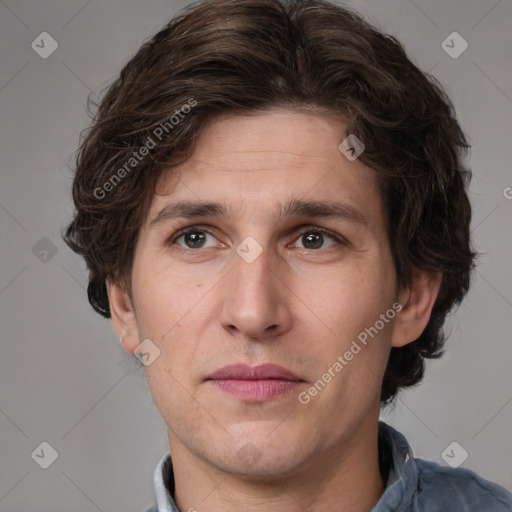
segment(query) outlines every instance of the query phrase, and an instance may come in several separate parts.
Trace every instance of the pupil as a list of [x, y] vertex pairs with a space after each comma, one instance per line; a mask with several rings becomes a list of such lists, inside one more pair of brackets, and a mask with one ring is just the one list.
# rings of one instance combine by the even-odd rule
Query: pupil
[[201, 246], [205, 239], [204, 233], [200, 232], [195, 232], [191, 233], [186, 233], [185, 236], [185, 243], [190, 246], [194, 248]]
[[[309, 246], [311, 248], [316, 248], [321, 247], [323, 240], [323, 235], [320, 233], [309, 233], [311, 234], [303, 235], [303, 242], [305, 246]], [[305, 240], [307, 240], [307, 243], [305, 243]], [[312, 244], [308, 243], [312, 241]], [[315, 242], [316, 239], [316, 244]]]

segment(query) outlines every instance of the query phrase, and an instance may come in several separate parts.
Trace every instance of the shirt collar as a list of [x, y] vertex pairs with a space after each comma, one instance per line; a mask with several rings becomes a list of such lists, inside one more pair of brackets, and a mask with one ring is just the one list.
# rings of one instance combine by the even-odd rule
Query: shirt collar
[[[157, 504], [157, 512], [180, 512], [175, 503], [172, 496], [174, 492], [174, 479], [173, 474], [172, 461], [169, 452], [160, 461], [155, 469], [154, 478], [154, 486]], [[169, 482], [169, 487], [165, 484]]]
[[[378, 421], [379, 434], [387, 443], [390, 450], [391, 464], [385, 490], [378, 502], [371, 512], [405, 512], [409, 510], [417, 487], [418, 471], [412, 450], [404, 435], [382, 421]], [[154, 477], [154, 485], [158, 512], [180, 512], [175, 503], [172, 496], [174, 492], [174, 483], [172, 462], [169, 452], [162, 457], [155, 470]]]
[[392, 460], [388, 478], [384, 492], [376, 505], [371, 512], [405, 512], [409, 511], [414, 500], [418, 482], [418, 470], [412, 449], [404, 435], [382, 421], [379, 421], [379, 436], [383, 436], [386, 440], [391, 449], [391, 456]]

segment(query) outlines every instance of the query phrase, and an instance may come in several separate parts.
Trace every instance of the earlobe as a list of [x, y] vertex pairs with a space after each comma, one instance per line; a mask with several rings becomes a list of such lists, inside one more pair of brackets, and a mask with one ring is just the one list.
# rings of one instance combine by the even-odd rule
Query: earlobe
[[122, 345], [129, 353], [133, 353], [139, 344], [139, 338], [135, 312], [132, 303], [129, 293], [119, 284], [107, 279], [106, 283], [109, 301], [112, 322], [115, 331], [120, 340]]
[[424, 330], [427, 325], [430, 318], [432, 309], [439, 292], [442, 278], [442, 274], [438, 272], [427, 271], [415, 269], [413, 272], [413, 281], [411, 287], [403, 292], [400, 296], [399, 300], [402, 307], [401, 311], [396, 315], [393, 327], [392, 340], [391, 346], [395, 347], [401, 347], [416, 340]]

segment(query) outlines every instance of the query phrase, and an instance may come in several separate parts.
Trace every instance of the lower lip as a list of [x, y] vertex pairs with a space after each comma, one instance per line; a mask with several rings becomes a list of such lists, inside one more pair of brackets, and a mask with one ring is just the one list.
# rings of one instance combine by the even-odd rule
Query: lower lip
[[240, 398], [248, 401], [259, 402], [267, 401], [284, 394], [293, 392], [298, 386], [302, 384], [302, 381], [293, 381], [282, 379], [250, 380], [224, 379], [210, 381], [212, 385], [223, 391], [230, 393]]

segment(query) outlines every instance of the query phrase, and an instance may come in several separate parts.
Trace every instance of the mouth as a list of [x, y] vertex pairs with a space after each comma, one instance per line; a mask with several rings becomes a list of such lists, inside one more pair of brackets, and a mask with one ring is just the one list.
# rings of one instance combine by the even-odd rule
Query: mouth
[[285, 394], [289, 394], [305, 382], [289, 370], [280, 366], [273, 364], [263, 364], [255, 367], [251, 367], [245, 364], [237, 364], [224, 367], [211, 374], [206, 380], [213, 386], [221, 391], [229, 393], [245, 401], [256, 402], [262, 402], [271, 400]]

